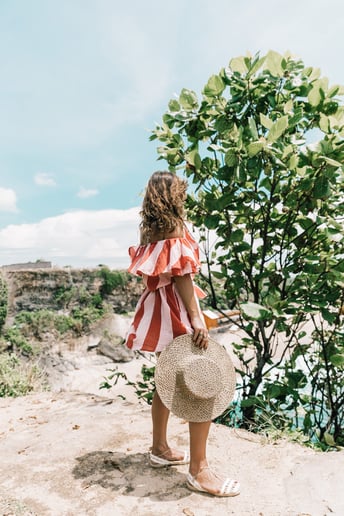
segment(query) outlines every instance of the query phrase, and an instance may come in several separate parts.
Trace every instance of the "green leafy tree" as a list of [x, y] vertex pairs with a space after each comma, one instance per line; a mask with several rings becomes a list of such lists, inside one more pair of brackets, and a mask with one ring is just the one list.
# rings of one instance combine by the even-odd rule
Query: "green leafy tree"
[[[241, 404], [246, 422], [257, 419], [257, 408], [264, 380], [266, 396], [288, 409], [300, 404], [307, 413], [303, 419], [305, 432], [315, 420], [321, 434], [330, 433], [337, 440], [344, 431], [340, 429], [344, 411], [343, 376], [337, 373], [344, 365], [344, 340], [343, 319], [340, 315], [343, 305], [344, 267], [343, 221], [344, 213], [343, 167], [344, 149], [344, 110], [342, 99], [344, 88], [338, 85], [330, 86], [327, 78], [321, 76], [319, 68], [306, 67], [300, 59], [270, 51], [265, 55], [236, 57], [216, 75], [210, 76], [199, 101], [194, 90], [183, 89], [178, 98], [172, 99], [162, 120], [150, 137], [161, 142], [158, 148], [159, 158], [167, 161], [170, 171], [184, 170], [195, 191], [188, 197], [189, 219], [203, 231], [206, 262], [213, 307], [218, 307], [213, 278], [222, 281], [224, 297], [228, 306], [241, 310], [238, 324], [245, 336], [235, 348], [241, 363]], [[274, 379], [283, 365], [283, 387], [278, 391]], [[320, 389], [322, 393], [321, 406], [327, 408], [320, 419], [316, 401]], [[208, 230], [216, 233], [215, 245], [209, 246]], [[305, 385], [310, 380], [313, 393], [304, 394]]]

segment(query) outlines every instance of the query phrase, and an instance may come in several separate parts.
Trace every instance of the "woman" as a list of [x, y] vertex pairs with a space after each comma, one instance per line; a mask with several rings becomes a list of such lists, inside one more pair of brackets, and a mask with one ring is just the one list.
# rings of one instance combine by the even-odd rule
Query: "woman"
[[[193, 284], [193, 275], [198, 272], [200, 267], [198, 246], [184, 224], [184, 204], [186, 197], [187, 182], [169, 172], [155, 172], [148, 182], [141, 210], [141, 239], [140, 245], [129, 249], [132, 262], [129, 271], [142, 277], [146, 287], [137, 305], [133, 321], [127, 336], [127, 346], [132, 349], [160, 353], [175, 337], [186, 334], [192, 334], [194, 345], [206, 349], [208, 345], [208, 332], [198, 302], [198, 297], [204, 297], [203, 292]], [[153, 438], [150, 456], [150, 466], [159, 467], [189, 463], [188, 487], [217, 496], [233, 496], [239, 493], [239, 485], [235, 480], [222, 479], [209, 469], [206, 454], [206, 447], [211, 421], [199, 423], [189, 422], [190, 444], [190, 455], [170, 447], [167, 440], [167, 427], [169, 411], [162, 402], [157, 392], [154, 392], [152, 407]]]

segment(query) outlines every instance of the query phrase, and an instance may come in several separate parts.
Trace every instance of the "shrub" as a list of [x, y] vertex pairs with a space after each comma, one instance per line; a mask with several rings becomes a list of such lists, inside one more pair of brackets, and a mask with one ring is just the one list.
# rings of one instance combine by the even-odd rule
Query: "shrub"
[[114, 289], [118, 287], [122, 287], [126, 285], [128, 281], [128, 273], [120, 271], [112, 271], [106, 267], [102, 267], [97, 274], [102, 280], [102, 284], [100, 288], [100, 293], [103, 298], [112, 293]]
[[33, 349], [30, 343], [26, 339], [21, 332], [18, 327], [12, 326], [14, 327], [7, 328], [3, 336], [5, 340], [9, 343], [12, 350], [17, 350], [23, 354], [28, 356], [33, 354]]
[[0, 397], [7, 397], [5, 396], [16, 397], [26, 395], [33, 391], [38, 391], [46, 388], [46, 379], [43, 373], [36, 364], [25, 363], [15, 354], [2, 353], [0, 356]]

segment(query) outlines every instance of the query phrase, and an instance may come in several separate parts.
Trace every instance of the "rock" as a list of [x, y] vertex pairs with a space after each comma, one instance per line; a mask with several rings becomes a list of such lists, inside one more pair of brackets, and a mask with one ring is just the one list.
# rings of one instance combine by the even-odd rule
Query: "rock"
[[91, 334], [94, 339], [97, 335], [99, 337], [98, 342], [105, 334], [105, 333], [119, 336], [125, 338], [133, 319], [133, 315], [126, 315], [114, 313], [112, 314], [108, 314], [94, 324], [91, 331]]
[[123, 338], [112, 334], [106, 334], [101, 340], [97, 349], [97, 353], [101, 354], [106, 356], [115, 362], [127, 362], [131, 361], [134, 357], [134, 352], [126, 347], [123, 342], [125, 342]]
[[53, 353], [47, 352], [40, 355], [38, 362], [40, 367], [50, 376], [55, 372], [59, 374], [64, 374], [68, 371], [75, 369], [75, 366], [73, 362], [70, 357], [67, 357], [59, 353], [55, 354]]
[[100, 342], [100, 338], [92, 335], [88, 337], [87, 342], [87, 348], [86, 348], [88, 352], [93, 350], [98, 347]]

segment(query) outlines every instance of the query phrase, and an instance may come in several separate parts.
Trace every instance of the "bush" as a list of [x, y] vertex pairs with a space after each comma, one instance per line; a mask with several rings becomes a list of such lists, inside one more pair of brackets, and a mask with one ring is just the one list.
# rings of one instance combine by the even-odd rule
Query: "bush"
[[112, 293], [114, 289], [120, 286], [122, 287], [126, 285], [128, 281], [128, 273], [119, 271], [112, 271], [106, 267], [102, 267], [98, 273], [98, 275], [102, 280], [102, 284], [100, 288], [100, 293], [103, 299], [108, 295]]
[[77, 306], [71, 311], [70, 315], [61, 314], [46, 309], [33, 312], [22, 311], [15, 317], [15, 324], [18, 329], [14, 331], [12, 327], [10, 331], [16, 334], [16, 339], [20, 339], [19, 334], [25, 337], [33, 337], [40, 340], [44, 333], [55, 330], [60, 334], [64, 334], [68, 331], [71, 331], [78, 335], [85, 331], [89, 330], [90, 326], [101, 317], [103, 316], [105, 309], [102, 302], [99, 308], [99, 297], [95, 297], [95, 301], [98, 305], [97, 307], [92, 305], [84, 307]]
[[14, 354], [2, 353], [4, 354], [0, 354], [0, 397], [16, 397], [26, 395], [33, 391], [38, 391], [46, 388], [45, 378], [43, 373], [36, 364], [27, 364], [20, 360], [18, 356]]
[[116, 386], [120, 377], [126, 381], [126, 385], [133, 387], [135, 391], [135, 393], [139, 400], [144, 400], [147, 404], [151, 405], [152, 403], [155, 390], [155, 382], [154, 380], [155, 366], [147, 367], [144, 363], [141, 369], [142, 380], [134, 381], [129, 380], [127, 376], [124, 372], [118, 371], [117, 368], [114, 370], [109, 370], [110, 374], [106, 377], [104, 377], [104, 381], [100, 384], [99, 389], [110, 389]]
[[25, 338], [17, 327], [13, 326], [13, 327], [7, 329], [4, 333], [4, 338], [10, 345], [10, 349], [19, 351], [23, 354], [28, 356], [33, 354], [33, 348]]

